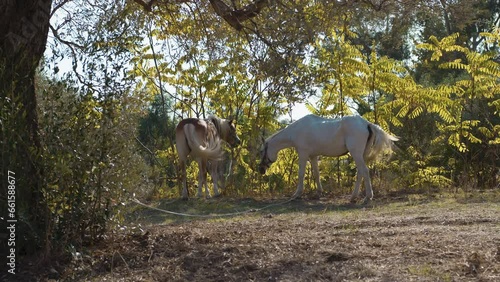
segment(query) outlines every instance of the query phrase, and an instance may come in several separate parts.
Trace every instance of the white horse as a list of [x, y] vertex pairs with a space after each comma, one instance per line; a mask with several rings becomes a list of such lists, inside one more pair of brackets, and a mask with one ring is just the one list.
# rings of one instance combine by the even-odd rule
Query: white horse
[[242, 143], [236, 133], [235, 127], [231, 120], [222, 119], [215, 116], [210, 116], [206, 119], [188, 118], [180, 121], [176, 128], [176, 147], [179, 158], [180, 178], [183, 184], [182, 198], [187, 200], [188, 196], [186, 170], [186, 165], [190, 154], [197, 160], [199, 167], [199, 181], [197, 197], [202, 197], [202, 187], [204, 184], [206, 197], [210, 199], [210, 195], [206, 179], [207, 165], [210, 160], [210, 172], [213, 182], [214, 196], [219, 196], [218, 185], [218, 181], [217, 162], [222, 158], [223, 152], [221, 145], [221, 139], [227, 142], [230, 146], [234, 147]]
[[293, 197], [300, 197], [303, 191], [303, 183], [307, 161], [310, 161], [319, 193], [322, 193], [318, 164], [318, 156], [341, 156], [350, 153], [354, 160], [357, 168], [357, 177], [354, 191], [351, 197], [351, 202], [355, 201], [359, 193], [359, 188], [364, 178], [366, 193], [365, 203], [374, 198], [368, 169], [366, 163], [377, 158], [385, 152], [392, 152], [392, 141], [398, 141], [397, 137], [392, 136], [382, 130], [379, 126], [369, 122], [359, 116], [347, 116], [340, 119], [329, 119], [313, 115], [307, 115], [266, 139], [261, 150], [261, 161], [259, 167], [260, 174], [264, 174], [271, 164], [276, 161], [278, 153], [281, 149], [292, 147], [296, 149], [299, 157], [299, 176], [297, 189]]

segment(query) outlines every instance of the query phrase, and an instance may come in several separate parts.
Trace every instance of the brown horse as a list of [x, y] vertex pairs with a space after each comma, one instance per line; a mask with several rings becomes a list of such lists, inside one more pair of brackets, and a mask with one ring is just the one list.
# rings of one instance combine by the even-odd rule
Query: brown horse
[[214, 197], [219, 195], [217, 184], [218, 180], [217, 163], [223, 156], [223, 151], [221, 147], [221, 140], [226, 141], [230, 146], [234, 147], [240, 144], [240, 140], [237, 135], [235, 127], [232, 120], [221, 119], [215, 116], [209, 116], [207, 119], [187, 118], [180, 121], [176, 128], [176, 146], [179, 159], [180, 178], [183, 184], [182, 198], [187, 200], [188, 196], [186, 170], [186, 165], [190, 154], [197, 160], [199, 167], [199, 181], [197, 197], [202, 197], [202, 187], [204, 184], [206, 197], [210, 198], [206, 177], [208, 160], [211, 162], [210, 173], [213, 181]]

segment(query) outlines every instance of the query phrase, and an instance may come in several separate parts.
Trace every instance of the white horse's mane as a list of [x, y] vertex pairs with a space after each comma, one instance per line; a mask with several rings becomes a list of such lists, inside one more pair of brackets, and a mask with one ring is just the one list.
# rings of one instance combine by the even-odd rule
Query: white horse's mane
[[[265, 139], [265, 142], [268, 142], [276, 136], [280, 134], [286, 127], [281, 129], [280, 129], [276, 132], [269, 136]], [[289, 126], [288, 124], [287, 126]]]

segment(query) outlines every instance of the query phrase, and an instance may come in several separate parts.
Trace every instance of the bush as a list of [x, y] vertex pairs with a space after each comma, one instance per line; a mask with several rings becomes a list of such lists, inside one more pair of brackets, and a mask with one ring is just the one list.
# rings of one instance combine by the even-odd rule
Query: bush
[[91, 92], [81, 93], [62, 82], [49, 81], [42, 78], [39, 83], [39, 113], [41, 137], [44, 150], [43, 154], [45, 178], [44, 191], [51, 218], [50, 236], [61, 247], [71, 244], [77, 245], [93, 243], [104, 235], [106, 228], [110, 222], [120, 220], [119, 208], [132, 193], [144, 188], [147, 182], [141, 176], [147, 168], [142, 158], [137, 154], [136, 141], [134, 137], [137, 121], [133, 116], [132, 105], [128, 105], [125, 99], [113, 93], [100, 97]]

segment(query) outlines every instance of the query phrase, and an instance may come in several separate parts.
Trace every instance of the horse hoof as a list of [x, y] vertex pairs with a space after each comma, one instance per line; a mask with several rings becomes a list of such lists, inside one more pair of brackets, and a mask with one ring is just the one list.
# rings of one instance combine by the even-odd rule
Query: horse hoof
[[367, 205], [371, 203], [373, 199], [371, 198], [365, 198], [363, 201], [363, 205]]
[[322, 197], [321, 193], [316, 193], [318, 194], [313, 194], [311, 198], [312, 199], [317, 200], [321, 199], [321, 195]]

